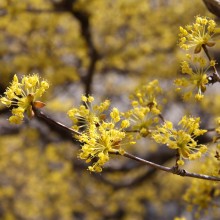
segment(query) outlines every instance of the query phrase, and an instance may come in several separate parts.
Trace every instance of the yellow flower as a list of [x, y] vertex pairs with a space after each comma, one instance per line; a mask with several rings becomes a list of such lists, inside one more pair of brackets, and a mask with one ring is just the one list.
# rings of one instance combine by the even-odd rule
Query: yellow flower
[[157, 80], [154, 80], [145, 85], [142, 86], [137, 89], [134, 94], [130, 95], [132, 109], [124, 113], [124, 116], [130, 120], [131, 122], [131, 129], [135, 131], [139, 131], [139, 133], [137, 137], [144, 137], [148, 135], [149, 133], [149, 128], [156, 125], [158, 123], [159, 119], [160, 112], [160, 108], [158, 107], [157, 96], [161, 94], [162, 91]]
[[117, 123], [119, 120], [120, 122], [120, 117], [119, 112], [117, 108], [113, 108], [113, 109], [110, 115], [113, 120], [113, 121]]
[[176, 79], [174, 82], [177, 87], [178, 85], [177, 91], [184, 90], [184, 94], [183, 96], [184, 100], [188, 100], [188, 99], [192, 98], [194, 91], [198, 92], [194, 94], [194, 98], [199, 101], [203, 98], [203, 94], [206, 90], [206, 86], [208, 83], [208, 77], [207, 73], [209, 69], [215, 65], [215, 61], [214, 60], [208, 61], [206, 60], [202, 57], [192, 57], [189, 55], [187, 55], [187, 60], [183, 61], [181, 65], [181, 69], [183, 74], [187, 75], [187, 77], [181, 78]]
[[106, 100], [99, 105], [92, 105], [92, 103], [94, 100], [95, 99], [91, 96], [87, 97], [83, 95], [81, 98], [81, 99], [84, 103], [84, 105], [80, 105], [80, 107], [78, 108], [73, 108], [69, 110], [67, 114], [73, 122], [73, 129], [77, 130], [86, 128], [87, 127], [89, 123], [94, 123], [98, 126], [99, 122], [106, 118], [105, 113], [108, 109], [110, 105], [110, 101], [108, 100]]
[[109, 154], [112, 152], [117, 152], [123, 154], [124, 150], [123, 150], [122, 146], [126, 144], [133, 144], [131, 136], [126, 134], [125, 129], [130, 126], [129, 121], [125, 119], [123, 120], [120, 116], [119, 110], [114, 107], [110, 113], [110, 117], [108, 122], [105, 113], [108, 109], [111, 101], [107, 100], [98, 105], [93, 106], [92, 103], [94, 99], [90, 96], [88, 97], [82, 96], [82, 100], [86, 103], [78, 108], [73, 108], [67, 113], [74, 123], [73, 128], [81, 129], [83, 128], [82, 134], [75, 137], [81, 142], [82, 146], [81, 152], [78, 156], [82, 159], [85, 159], [87, 163], [92, 162], [92, 165], [87, 168], [93, 172], [102, 172], [102, 167], [110, 158]]
[[181, 27], [180, 26], [179, 41], [179, 46], [183, 49], [187, 50], [191, 47], [195, 47], [194, 52], [195, 53], [199, 53], [201, 50], [203, 45], [205, 45], [211, 47], [215, 45], [215, 43], [213, 40], [213, 38], [215, 34], [215, 30], [216, 24], [214, 20], [204, 17], [197, 16], [196, 18], [196, 22], [191, 25], [187, 25], [185, 28]]
[[126, 137], [126, 133], [121, 129], [120, 128], [116, 128], [113, 123], [109, 122], [102, 122], [98, 127], [94, 125], [95, 126], [90, 125], [86, 131], [80, 136], [79, 135], [79, 140], [82, 144], [83, 145], [79, 157], [86, 160], [86, 162], [89, 162], [95, 159], [93, 165], [88, 167], [89, 171], [99, 172], [103, 171], [102, 170], [102, 166], [110, 159], [109, 157], [109, 153], [112, 152], [118, 151], [119, 152], [123, 152], [122, 148], [121, 148], [123, 141]]
[[[204, 213], [210, 206], [211, 201], [219, 199], [220, 191], [219, 192], [218, 182], [216, 181], [208, 181], [194, 178], [191, 183], [189, 188], [188, 188], [183, 196], [183, 199], [188, 203], [189, 207], [193, 206], [198, 207], [197, 213], [196, 214], [198, 215], [200, 211], [201, 212], [200, 214]], [[214, 160], [213, 157], [216, 153], [214, 149], [210, 149], [209, 153], [211, 154], [210, 157], [206, 157], [200, 165], [199, 168], [201, 173], [203, 174], [215, 176], [220, 176], [219, 173], [219, 162], [218, 160]], [[217, 204], [213, 204], [213, 208], [215, 205]]]
[[216, 127], [215, 131], [219, 134], [220, 134], [220, 117], [217, 117], [215, 120]]
[[196, 118], [184, 116], [178, 124], [181, 128], [177, 130], [173, 128], [173, 126], [172, 122], [166, 121], [162, 126], [158, 127], [157, 128], [156, 130], [152, 132], [152, 138], [158, 143], [166, 144], [169, 148], [173, 149], [177, 149], [180, 156], [180, 158], [178, 162], [179, 166], [184, 164], [183, 159], [187, 159], [192, 160], [201, 157], [202, 153], [206, 152], [207, 148], [205, 145], [201, 144], [197, 144], [197, 141], [194, 139], [203, 134], [207, 131], [205, 130], [199, 129], [199, 126], [200, 118]]
[[10, 122], [16, 124], [20, 124], [22, 121], [24, 117], [24, 112], [27, 112], [28, 117], [32, 117], [33, 115], [32, 108], [32, 104], [36, 107], [40, 108], [44, 106], [44, 103], [36, 100], [41, 97], [45, 91], [49, 88], [49, 84], [45, 81], [43, 79], [40, 83], [39, 76], [36, 74], [34, 74], [30, 76], [24, 76], [20, 83], [16, 75], [14, 75], [13, 80], [11, 84], [4, 93], [5, 96], [1, 97], [0, 100], [2, 103], [8, 107], [13, 106], [12, 112], [12, 116], [9, 119]]

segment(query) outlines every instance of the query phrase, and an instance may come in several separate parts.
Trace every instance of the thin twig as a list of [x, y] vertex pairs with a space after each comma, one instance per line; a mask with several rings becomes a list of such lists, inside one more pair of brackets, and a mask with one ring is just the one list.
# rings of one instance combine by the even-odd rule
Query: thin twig
[[85, 95], [87, 96], [91, 94], [92, 92], [92, 85], [96, 67], [96, 62], [97, 64], [98, 59], [100, 59], [100, 56], [97, 50], [93, 41], [91, 29], [91, 24], [89, 15], [86, 12], [77, 10], [72, 10], [71, 12], [73, 16], [77, 19], [80, 25], [81, 29], [81, 34], [85, 41], [87, 46], [87, 50], [89, 59], [89, 63], [87, 72], [85, 77], [83, 80], [83, 81], [85, 88]]
[[[190, 177], [207, 180], [216, 181], [220, 181], [220, 178], [218, 177], [201, 174], [187, 172], [187, 171], [183, 169], [179, 169], [179, 168], [175, 166], [170, 168], [170, 167], [163, 166], [144, 159], [138, 157], [131, 154], [127, 152], [125, 152], [122, 156], [126, 157], [131, 159], [145, 164], [155, 168], [166, 172], [171, 173], [182, 176]], [[120, 155], [122, 155], [118, 153], [120, 152], [111, 152], [113, 154]]]
[[165, 122], [165, 120], [162, 114], [160, 114], [158, 115], [160, 119], [161, 119], [164, 124]]
[[210, 62], [212, 60], [207, 48], [205, 44], [203, 44], [202, 47], [205, 53], [209, 60]]
[[[220, 82], [220, 77], [217, 70], [215, 66], [212, 66], [214, 71], [214, 73], [210, 76], [208, 77], [210, 77], [209, 82], [209, 84], [213, 84], [217, 82]], [[205, 44], [203, 44], [202, 47], [205, 53], [209, 60], [210, 62], [212, 59], [207, 48]]]
[[54, 125], [58, 126], [67, 131], [70, 132], [75, 135], [82, 135], [81, 133], [73, 129], [68, 127], [63, 124], [52, 119], [48, 116], [46, 115], [41, 111], [37, 109], [33, 106], [32, 107], [34, 112], [36, 116], [43, 119], [53, 125]]
[[215, 132], [216, 130], [216, 128], [208, 128], [204, 130], [207, 130], [207, 132]]

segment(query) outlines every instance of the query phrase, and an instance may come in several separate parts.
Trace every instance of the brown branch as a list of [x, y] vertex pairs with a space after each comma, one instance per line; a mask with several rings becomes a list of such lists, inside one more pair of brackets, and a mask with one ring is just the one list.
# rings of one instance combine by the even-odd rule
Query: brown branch
[[220, 5], [218, 0], [203, 0], [203, 1], [207, 8], [210, 12], [218, 17], [220, 17]]
[[216, 128], [208, 128], [204, 130], [207, 130], [207, 132], [216, 132]]
[[165, 123], [165, 120], [162, 114], [160, 114], [158, 115], [162, 122]]
[[212, 60], [207, 48], [205, 44], [203, 44], [202, 47], [205, 53], [209, 60], [210, 62]]
[[[126, 167], [124, 167], [116, 169], [113, 167], [105, 167], [105, 171], [102, 175], [96, 174], [95, 173], [95, 177], [99, 179], [105, 183], [106, 184], [110, 185], [116, 190], [127, 187], [131, 188], [135, 187], [139, 185], [145, 181], [152, 178], [153, 176], [157, 171], [158, 170], [153, 167], [147, 167], [146, 171], [142, 174], [135, 178], [122, 180], [118, 181], [114, 181], [111, 179], [105, 176], [105, 174], [109, 172], [114, 173], [123, 172], [124, 176], [125, 175], [130, 171], [141, 168], [142, 169], [146, 165], [142, 163], [138, 163], [138, 166], [134, 166], [136, 165], [131, 163], [136, 161], [132, 161], [128, 163], [127, 162]], [[156, 163], [163, 164], [169, 161], [174, 158], [174, 156], [173, 151], [167, 148], [162, 148], [162, 153], [158, 155], [158, 153], [152, 153], [147, 155], [147, 159], [146, 157], [145, 160], [150, 160], [155, 162]]]
[[92, 89], [92, 85], [93, 79], [95, 72], [96, 65], [97, 61], [100, 57], [99, 55], [92, 39], [91, 28], [90, 20], [89, 19], [89, 15], [85, 12], [81, 11], [77, 11], [73, 10], [72, 13], [77, 20], [79, 21], [81, 29], [81, 34], [85, 41], [87, 45], [88, 49], [88, 54], [90, 62], [88, 68], [86, 75], [83, 81], [84, 82], [85, 90], [85, 94], [86, 96], [91, 95]]
[[91, 95], [93, 78], [95, 73], [96, 64], [98, 59], [100, 59], [100, 56], [96, 48], [92, 38], [91, 29], [91, 24], [89, 18], [90, 18], [89, 14], [85, 11], [77, 9], [74, 8], [74, 4], [77, 0], [64, 0], [58, 3], [53, 3], [55, 10], [61, 11], [59, 10], [65, 11], [71, 13], [73, 17], [77, 19], [80, 25], [81, 30], [81, 34], [83, 38], [84, 39], [88, 49], [88, 55], [90, 62], [87, 71], [86, 75], [82, 80], [84, 84], [85, 90], [85, 94], [86, 96]]
[[[213, 71], [214, 69], [213, 75], [212, 73], [209, 77], [208, 75], [208, 80], [209, 80], [208, 84], [213, 84], [217, 82], [220, 82], [220, 77], [217, 70], [215, 66], [213, 66]], [[205, 53], [209, 60], [210, 62], [212, 59], [207, 48], [205, 44], [203, 44], [202, 47]]]
[[46, 123], [50, 128], [60, 134], [61, 131], [62, 135], [70, 137], [72, 139], [74, 138], [73, 135], [81, 135], [81, 133], [68, 127], [63, 124], [52, 119], [48, 116], [43, 113], [43, 112], [38, 109], [36, 109], [32, 104], [33, 111], [35, 115], [38, 119], [40, 119]]
[[171, 173], [182, 176], [190, 177], [207, 180], [216, 181], [220, 181], [220, 178], [218, 177], [210, 176], [202, 174], [192, 173], [185, 171], [187, 170], [181, 169], [180, 169], [176, 166], [170, 168], [170, 167], [163, 166], [144, 159], [138, 157], [131, 154], [127, 152], [126, 152], [122, 155], [118, 153], [120, 152], [110, 152], [113, 154], [120, 155], [131, 159], [142, 163], [144, 164], [155, 168], [166, 172]]

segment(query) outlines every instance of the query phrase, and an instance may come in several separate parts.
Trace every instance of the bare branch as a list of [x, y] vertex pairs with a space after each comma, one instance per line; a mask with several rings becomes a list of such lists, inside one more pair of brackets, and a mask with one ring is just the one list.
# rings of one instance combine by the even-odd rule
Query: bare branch
[[205, 4], [208, 10], [212, 13], [218, 17], [220, 17], [220, 1], [218, 0], [203, 0], [203, 1]]
[[34, 113], [37, 118], [40, 118], [47, 122], [49, 125], [61, 128], [62, 130], [71, 134], [71, 136], [74, 135], [81, 135], [81, 133], [68, 127], [63, 124], [52, 119], [46, 115], [41, 111], [37, 109], [33, 106], [32, 106]]
[[147, 165], [155, 168], [166, 172], [171, 173], [182, 176], [191, 177], [200, 179], [216, 181], [220, 181], [220, 178], [218, 177], [210, 176], [202, 174], [192, 173], [185, 171], [187, 170], [181, 169], [180, 169], [176, 166], [170, 168], [170, 167], [163, 166], [144, 159], [138, 157], [131, 154], [127, 152], [126, 152], [122, 155], [118, 153], [120, 152], [110, 152], [113, 154], [120, 155], [131, 159], [145, 164]]

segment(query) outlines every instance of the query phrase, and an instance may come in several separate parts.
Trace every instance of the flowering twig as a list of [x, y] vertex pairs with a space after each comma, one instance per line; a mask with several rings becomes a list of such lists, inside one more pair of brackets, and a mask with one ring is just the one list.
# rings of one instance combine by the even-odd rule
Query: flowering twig
[[[144, 164], [155, 168], [160, 170], [178, 175], [183, 176], [191, 177], [200, 179], [216, 181], [220, 181], [220, 178], [218, 177], [210, 176], [202, 174], [193, 173], [187, 172], [187, 171], [183, 169], [179, 169], [179, 167], [177, 166], [169, 167], [163, 166], [153, 162], [138, 157], [127, 152], [125, 152], [122, 154], [119, 153], [119, 151], [111, 151], [110, 154], [121, 155], [122, 155], [133, 160], [140, 162]], [[52, 119], [46, 115], [41, 111], [37, 109], [33, 106], [33, 110], [36, 116], [43, 119], [47, 121], [51, 124], [57, 125], [57, 126], [61, 127], [67, 131], [72, 133], [73, 134], [78, 135], [82, 135], [81, 133], [71, 128], [69, 128], [61, 123], [56, 121]]]
[[[125, 153], [121, 156], [123, 156], [131, 159], [145, 164], [160, 170], [171, 173], [182, 176], [190, 177], [207, 180], [216, 181], [220, 181], [220, 178], [218, 177], [211, 176], [202, 174], [193, 173], [187, 172], [187, 171], [183, 169], [179, 169], [179, 168], [175, 166], [170, 168], [170, 167], [163, 166], [152, 162], [138, 157], [131, 154], [127, 152], [123, 152]], [[111, 152], [112, 154], [121, 155], [120, 153], [116, 152]]]

